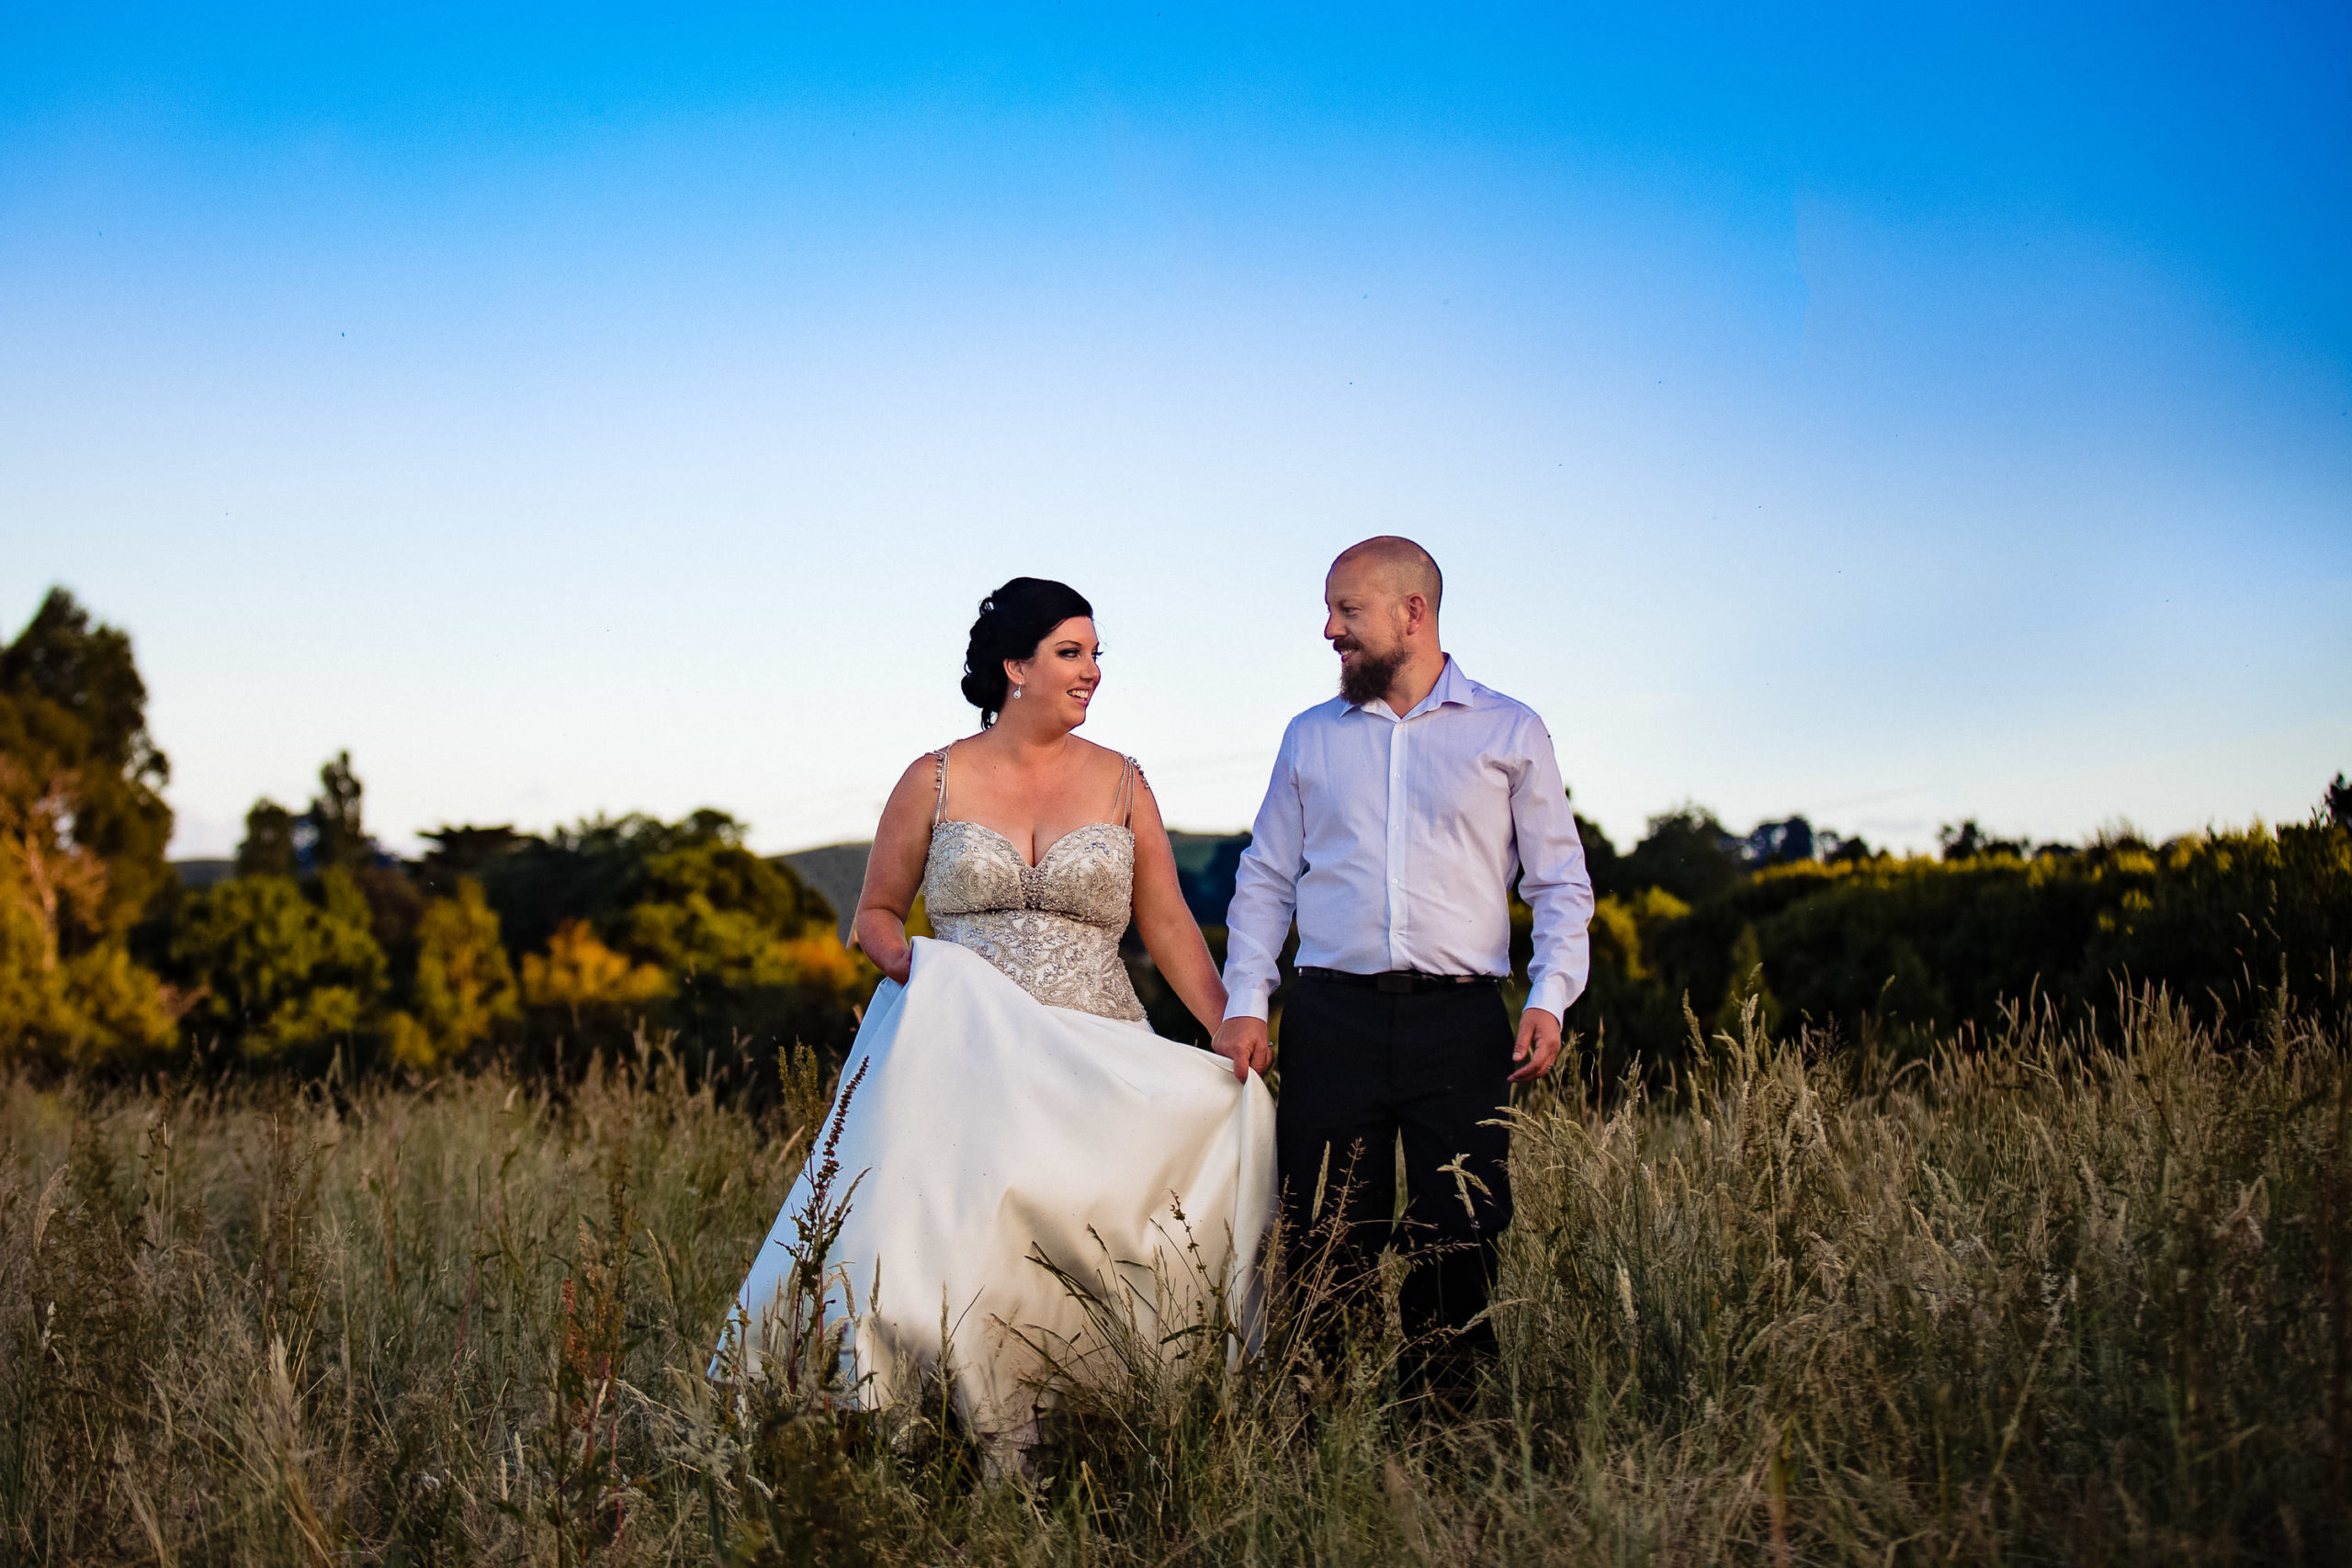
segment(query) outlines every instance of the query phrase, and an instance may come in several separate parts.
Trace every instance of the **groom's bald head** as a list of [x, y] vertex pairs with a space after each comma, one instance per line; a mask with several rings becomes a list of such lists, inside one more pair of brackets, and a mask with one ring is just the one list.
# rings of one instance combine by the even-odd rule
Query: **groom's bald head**
[[1420, 547], [1403, 537], [1385, 536], [1365, 540], [1342, 552], [1334, 561], [1324, 584], [1327, 618], [1323, 634], [1341, 658], [1341, 695], [1359, 706], [1396, 688], [1400, 675], [1417, 669], [1432, 680], [1444, 662], [1438, 634], [1438, 612], [1442, 579], [1434, 560]]
[[1422, 597], [1432, 618], [1439, 611], [1442, 591], [1442, 574], [1430, 554], [1412, 540], [1396, 536], [1378, 536], [1351, 546], [1334, 559], [1329, 577], [1334, 581], [1345, 577], [1380, 590], [1397, 600], [1418, 593]]

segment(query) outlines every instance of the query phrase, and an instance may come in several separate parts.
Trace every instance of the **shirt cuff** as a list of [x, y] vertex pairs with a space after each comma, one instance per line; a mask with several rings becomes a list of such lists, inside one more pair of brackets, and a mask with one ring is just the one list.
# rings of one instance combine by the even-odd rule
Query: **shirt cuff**
[[1564, 1020], [1566, 1009], [1572, 999], [1566, 976], [1555, 972], [1547, 974], [1532, 984], [1524, 1006], [1540, 1009]]
[[1227, 1020], [1246, 1017], [1265, 1021], [1268, 1017], [1271, 987], [1252, 986], [1229, 990], [1227, 1005], [1223, 1017]]

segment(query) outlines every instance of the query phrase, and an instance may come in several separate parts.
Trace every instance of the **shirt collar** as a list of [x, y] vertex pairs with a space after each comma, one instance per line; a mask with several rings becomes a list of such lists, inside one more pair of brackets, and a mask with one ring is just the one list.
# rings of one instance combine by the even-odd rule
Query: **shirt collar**
[[[1450, 653], [1436, 682], [1423, 700], [1402, 718], [1408, 719], [1442, 705], [1476, 706], [1476, 685], [1462, 671]], [[1356, 705], [1358, 710], [1394, 719], [1397, 717], [1382, 698], [1374, 698], [1369, 702]]]

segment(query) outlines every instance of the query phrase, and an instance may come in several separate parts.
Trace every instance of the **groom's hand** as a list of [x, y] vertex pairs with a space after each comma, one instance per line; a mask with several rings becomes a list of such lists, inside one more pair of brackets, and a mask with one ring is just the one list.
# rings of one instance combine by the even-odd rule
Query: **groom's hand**
[[1272, 1062], [1267, 1021], [1247, 1016], [1237, 1016], [1224, 1020], [1214, 1036], [1212, 1049], [1231, 1063], [1237, 1080], [1245, 1080], [1250, 1071], [1255, 1070], [1262, 1074]]
[[1558, 1016], [1545, 1010], [1530, 1007], [1522, 1010], [1512, 1061], [1525, 1064], [1509, 1077], [1514, 1084], [1540, 1077], [1550, 1071], [1562, 1047], [1561, 1021]]

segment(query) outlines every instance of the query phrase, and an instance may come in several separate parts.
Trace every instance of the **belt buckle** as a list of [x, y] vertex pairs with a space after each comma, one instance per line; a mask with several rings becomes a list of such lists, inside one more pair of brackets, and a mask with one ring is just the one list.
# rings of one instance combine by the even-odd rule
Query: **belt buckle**
[[1375, 976], [1375, 985], [1378, 991], [1387, 994], [1412, 994], [1415, 989], [1414, 977], [1411, 974], [1403, 972], [1384, 972]]

